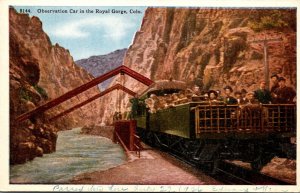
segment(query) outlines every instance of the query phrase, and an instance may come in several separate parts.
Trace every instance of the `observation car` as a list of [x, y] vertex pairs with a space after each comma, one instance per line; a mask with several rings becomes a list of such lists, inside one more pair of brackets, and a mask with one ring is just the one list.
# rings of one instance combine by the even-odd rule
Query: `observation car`
[[132, 105], [131, 118], [137, 120], [137, 132], [142, 140], [151, 145], [172, 151], [198, 164], [206, 166], [211, 172], [215, 172], [220, 160], [238, 160], [252, 163], [251, 164], [252, 169], [259, 170], [275, 156], [293, 158], [296, 156], [296, 144], [291, 143], [291, 138], [296, 136], [296, 104], [286, 104], [246, 105], [246, 106], [219, 104], [210, 104], [204, 101], [199, 101], [193, 98], [182, 103], [178, 103], [171, 107], [163, 109], [150, 113], [148, 108], [146, 107], [145, 100], [153, 94], [157, 96], [163, 96], [167, 94], [177, 93], [183, 90], [185, 86], [179, 82], [171, 84], [164, 82], [156, 82], [155, 86], [148, 89], [138, 98], [131, 99]]

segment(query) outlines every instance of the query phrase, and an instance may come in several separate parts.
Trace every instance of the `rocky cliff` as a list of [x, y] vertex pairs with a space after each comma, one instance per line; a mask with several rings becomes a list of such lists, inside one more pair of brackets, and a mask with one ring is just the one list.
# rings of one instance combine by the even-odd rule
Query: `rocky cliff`
[[[83, 68], [90, 73], [95, 77], [97, 77], [111, 70], [116, 68], [121, 65], [122, 65], [125, 54], [127, 50], [126, 48], [118, 50], [104, 55], [92, 56], [86, 59], [83, 59], [75, 61], [76, 64]], [[110, 84], [111, 80], [108, 80], [101, 83], [101, 89], [104, 89]]]
[[[255, 40], [281, 38], [281, 41], [268, 42], [269, 66], [270, 75], [275, 73], [286, 78], [288, 84], [295, 88], [296, 84], [296, 9], [279, 9], [275, 10], [261, 9], [224, 9], [168, 8], [148, 8], [145, 13], [140, 30], [136, 32], [133, 43], [129, 48], [125, 56], [124, 65], [128, 66], [134, 70], [154, 80], [171, 78], [186, 81], [190, 86], [197, 85], [203, 90], [214, 89], [223, 89], [225, 85], [231, 85], [234, 90], [245, 88], [249, 91], [256, 89], [260, 80], [263, 80], [264, 74], [264, 65], [263, 44], [254, 42]], [[127, 87], [132, 89], [137, 92], [141, 92], [146, 87], [127, 77], [126, 82]], [[111, 122], [111, 114], [116, 110], [110, 107], [102, 110], [102, 118], [108, 122]], [[116, 92], [113, 97], [107, 97], [102, 103], [111, 104], [117, 104], [116, 99]], [[122, 108], [127, 108], [128, 96], [122, 96], [126, 98]]]
[[10, 42], [9, 46], [10, 52], [9, 58], [10, 70], [10, 146], [11, 164], [20, 163], [30, 160], [37, 156], [41, 156], [45, 153], [50, 153], [54, 151], [57, 137], [57, 131], [83, 125], [97, 122], [100, 108], [99, 103], [96, 101], [85, 106], [54, 122], [47, 122], [48, 118], [71, 107], [80, 102], [83, 101], [99, 92], [98, 88], [93, 88], [50, 110], [41, 115], [36, 120], [32, 119], [19, 123], [15, 121], [16, 117], [50, 100], [55, 98], [80, 85], [94, 78], [84, 70], [76, 65], [70, 55], [69, 51], [65, 49], [57, 44], [53, 45], [47, 35], [42, 28], [42, 22], [36, 17], [30, 17], [26, 14], [19, 14], [11, 7], [9, 14], [9, 34]]

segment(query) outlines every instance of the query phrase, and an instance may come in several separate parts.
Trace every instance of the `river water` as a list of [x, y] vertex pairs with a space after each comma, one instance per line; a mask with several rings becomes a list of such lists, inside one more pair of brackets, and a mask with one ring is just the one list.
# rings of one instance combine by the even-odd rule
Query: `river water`
[[66, 183], [76, 175], [87, 172], [105, 170], [122, 164], [127, 160], [123, 150], [118, 144], [114, 144], [111, 140], [103, 137], [79, 134], [81, 128], [76, 128], [72, 130], [62, 131], [58, 132], [58, 137], [56, 149], [57, 151], [51, 154], [46, 154], [42, 157], [38, 157], [33, 160], [21, 165], [15, 165], [10, 167], [10, 183], [28, 183], [32, 184], [37, 183]]

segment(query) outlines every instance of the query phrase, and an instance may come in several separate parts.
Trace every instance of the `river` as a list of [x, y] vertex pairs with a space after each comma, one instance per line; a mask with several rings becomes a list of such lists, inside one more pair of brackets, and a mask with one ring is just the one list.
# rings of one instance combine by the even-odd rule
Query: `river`
[[42, 157], [38, 157], [24, 164], [10, 166], [10, 183], [27, 183], [31, 184], [40, 183], [45, 183], [49, 184], [54, 183], [66, 183], [76, 175], [87, 172], [105, 170], [123, 164], [126, 160], [126, 156], [123, 150], [118, 144], [114, 144], [111, 140], [100, 136], [84, 135], [80, 134], [80, 128], [76, 128], [71, 130], [63, 131], [58, 132], [58, 139], [57, 141], [56, 152], [50, 154], [46, 154]]

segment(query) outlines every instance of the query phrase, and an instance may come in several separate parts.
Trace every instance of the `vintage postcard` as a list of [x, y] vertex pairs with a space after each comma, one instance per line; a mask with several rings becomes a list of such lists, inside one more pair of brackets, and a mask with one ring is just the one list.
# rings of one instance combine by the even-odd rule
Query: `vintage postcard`
[[59, 1], [16, 1], [0, 0], [1, 36], [1, 101], [0, 120], [2, 131], [1, 136], [1, 157], [0, 191], [111, 192], [122, 191], [169, 192], [299, 192], [299, 153], [297, 84], [298, 28], [299, 4], [296, 0], [280, 1], [162, 1]]

